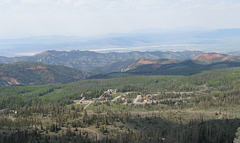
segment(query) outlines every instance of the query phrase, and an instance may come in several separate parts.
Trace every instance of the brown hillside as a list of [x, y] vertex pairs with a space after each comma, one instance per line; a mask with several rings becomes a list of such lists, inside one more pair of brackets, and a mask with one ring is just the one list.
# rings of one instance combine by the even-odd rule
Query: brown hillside
[[35, 67], [25, 68], [26, 70], [30, 69], [29, 70], [42, 69], [47, 69], [47, 67], [41, 66], [37, 66]]
[[205, 54], [200, 54], [194, 58], [192, 59], [195, 60], [199, 60], [203, 61], [212, 60], [210, 59], [225, 57], [223, 55], [215, 53], [209, 53]]
[[156, 63], [156, 62], [144, 60], [145, 59], [142, 59], [138, 61], [136, 65], [138, 66], [141, 65], [153, 64]]

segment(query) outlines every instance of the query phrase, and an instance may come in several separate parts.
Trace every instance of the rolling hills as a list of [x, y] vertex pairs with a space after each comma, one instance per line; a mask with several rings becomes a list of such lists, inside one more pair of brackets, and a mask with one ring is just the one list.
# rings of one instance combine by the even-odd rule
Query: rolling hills
[[[100, 53], [88, 51], [72, 51], [68, 52], [58, 51], [47, 51], [34, 56], [24, 57], [7, 58], [1, 57], [0, 61], [9, 63], [19, 61], [30, 61], [32, 62], [19, 62], [11, 64], [2, 64], [0, 68], [0, 77], [1, 85], [25, 85], [40, 84], [62, 82], [70, 82], [82, 79], [91, 78], [106, 78], [119, 77], [133, 75], [191, 75], [205, 71], [217, 69], [240, 67], [240, 57], [229, 55], [214, 53], [204, 53], [197, 51], [171, 52], [162, 52], [158, 51], [154, 52], [140, 52], [118, 53]], [[84, 72], [77, 71], [81, 68]], [[43, 62], [41, 63], [37, 63], [32, 61]], [[160, 57], [167, 57], [165, 58], [158, 58]], [[42, 64], [46, 63], [50, 65]]]
[[27, 85], [47, 84], [48, 83], [64, 83], [71, 82], [83, 79], [85, 79], [88, 74], [85, 72], [78, 71], [78, 70], [63, 66], [55, 65], [48, 65], [40, 63], [32, 62], [16, 62], [18, 63], [8, 64], [0, 64], [0, 86]]

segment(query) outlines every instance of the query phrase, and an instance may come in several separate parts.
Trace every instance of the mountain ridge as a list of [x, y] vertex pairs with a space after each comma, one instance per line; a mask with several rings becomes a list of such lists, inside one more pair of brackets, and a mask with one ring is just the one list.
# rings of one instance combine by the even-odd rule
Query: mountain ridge
[[29, 61], [40, 62], [46, 64], [59, 65], [63, 65], [68, 67], [75, 68], [82, 71], [87, 71], [94, 70], [97, 68], [103, 68], [108, 65], [119, 62], [122, 62], [130, 60], [149, 59], [153, 60], [154, 59], [164, 58], [171, 59], [175, 59], [182, 60], [191, 59], [197, 55], [204, 52], [198, 51], [193, 51], [173, 52], [169, 51], [165, 52], [160, 51], [150, 52], [140, 52], [136, 51], [124, 53], [111, 52], [109, 53], [99, 53], [91, 51], [83, 51], [75, 50], [67, 52], [68, 51], [58, 51], [52, 50], [50, 51], [46, 51], [36, 55], [32, 56], [15, 57], [11, 58], [0, 58], [0, 63], [11, 63], [21, 61]]

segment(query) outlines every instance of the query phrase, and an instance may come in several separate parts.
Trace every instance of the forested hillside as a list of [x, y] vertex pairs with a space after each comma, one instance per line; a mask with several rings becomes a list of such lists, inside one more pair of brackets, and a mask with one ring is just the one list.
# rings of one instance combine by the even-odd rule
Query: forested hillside
[[17, 85], [34, 85], [38, 84], [57, 83], [64, 83], [71, 82], [79, 80], [84, 79], [89, 75], [85, 72], [78, 71], [78, 70], [63, 66], [53, 65], [48, 65], [40, 63], [32, 62], [16, 62], [18, 63], [8, 64], [0, 64], [0, 86]]
[[[98, 97], [104, 90], [111, 89], [116, 89], [119, 91], [127, 92], [128, 91], [149, 92], [174, 91], [178, 92], [191, 91], [195, 91], [203, 89], [207, 89], [207, 91], [213, 93], [216, 91], [220, 93], [222, 91], [226, 91], [220, 94], [229, 93], [233, 90], [237, 91], [240, 86], [240, 78], [239, 71], [240, 73], [240, 68], [231, 68], [233, 69], [215, 70], [217, 71], [206, 72], [190, 76], [136, 76], [138, 75], [123, 77], [106, 79], [102, 79], [84, 80], [77, 82], [65, 84], [57, 84], [41, 85], [18, 87], [1, 87], [1, 97], [6, 97], [10, 100], [6, 103], [8, 103], [13, 99], [7, 97], [14, 96], [16, 97], [23, 96], [31, 97], [43, 100], [47, 102], [59, 101], [57, 103], [61, 103], [60, 101], [64, 101], [65, 98], [68, 102], [66, 103], [71, 103], [73, 98], [79, 98], [82, 93], [86, 94], [88, 98]], [[25, 101], [29, 102], [28, 100]]]
[[[119, 143], [132, 142], [139, 142], [144, 143], [148, 142], [175, 143], [182, 142], [186, 143], [199, 142], [215, 142], [213, 143], [231, 142], [234, 140], [237, 129], [240, 125], [239, 115], [240, 87], [240, 68], [232, 68], [205, 72], [190, 76], [134, 76], [105, 79], [82, 80], [77, 82], [65, 84], [52, 84], [44, 85], [5, 87], [0, 87], [0, 142], [17, 142], [15, 141], [28, 142], [42, 141], [51, 142], [115, 142]], [[116, 89], [117, 92], [112, 94], [106, 98], [101, 97], [109, 89]], [[117, 100], [112, 99], [121, 96], [126, 97], [126, 102], [121, 99]], [[86, 110], [84, 102], [91, 103]], [[145, 98], [135, 102], [136, 98]], [[151, 100], [146, 103], [145, 100]], [[148, 98], [151, 94], [152, 98]], [[81, 99], [83, 103], [79, 102]]]

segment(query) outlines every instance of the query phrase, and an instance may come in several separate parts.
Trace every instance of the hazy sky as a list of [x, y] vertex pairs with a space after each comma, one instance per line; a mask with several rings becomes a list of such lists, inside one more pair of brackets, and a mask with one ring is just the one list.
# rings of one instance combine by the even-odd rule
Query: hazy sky
[[0, 0], [0, 37], [22, 36], [63, 35], [68, 35], [89, 36], [110, 33], [122, 33], [132, 31], [137, 29], [160, 28], [170, 28], [194, 26], [209, 28], [240, 28], [240, 0]]

